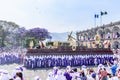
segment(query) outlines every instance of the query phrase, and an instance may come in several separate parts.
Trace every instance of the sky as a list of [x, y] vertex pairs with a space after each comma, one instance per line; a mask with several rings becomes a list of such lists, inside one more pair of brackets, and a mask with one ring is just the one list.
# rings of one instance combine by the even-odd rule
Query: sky
[[44, 28], [48, 30], [50, 32], [57, 32], [62, 33], [60, 32], [80, 31], [90, 29], [94, 27], [99, 26], [100, 26], [100, 18], [97, 18], [96, 21], [96, 26], [95, 25], [95, 21], [94, 14], [100, 14], [101, 11], [107, 11], [108, 14], [102, 16], [102, 24], [108, 24], [111, 22], [113, 22], [120, 21], [120, 0], [0, 0], [0, 20], [4, 20], [14, 22], [22, 27], [26, 27], [24, 28], [29, 29], [36, 27]]

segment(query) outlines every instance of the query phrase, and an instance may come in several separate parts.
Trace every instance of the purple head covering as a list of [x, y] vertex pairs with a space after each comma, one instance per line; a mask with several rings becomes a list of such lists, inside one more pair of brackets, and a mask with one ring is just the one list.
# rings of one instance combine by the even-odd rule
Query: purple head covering
[[23, 72], [23, 68], [21, 67], [16, 67], [15, 71], [16, 70], [19, 72]]
[[96, 73], [93, 73], [91, 74], [92, 78], [96, 78]]

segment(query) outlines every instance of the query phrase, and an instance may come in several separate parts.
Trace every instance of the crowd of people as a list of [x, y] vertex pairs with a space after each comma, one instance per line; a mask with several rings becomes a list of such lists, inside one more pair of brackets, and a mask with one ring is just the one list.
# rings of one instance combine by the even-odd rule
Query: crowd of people
[[17, 67], [13, 70], [14, 71], [10, 73], [12, 74], [8, 73], [8, 71], [4, 69], [0, 69], [0, 80], [24, 80], [23, 73], [23, 67], [19, 66], [20, 67]]
[[[15, 64], [22, 64], [23, 60], [23, 56], [21, 56], [21, 52], [24, 52], [19, 48], [0, 48], [0, 65], [5, 65], [17, 63]], [[12, 73], [11, 71], [11, 75], [6, 69], [0, 69], [0, 80], [24, 80], [23, 77], [23, 67], [19, 66], [21, 67], [16, 67], [13, 71]]]
[[113, 55], [58, 55], [60, 56], [56, 55], [51, 55], [45, 56], [47, 55], [44, 55], [40, 56], [33, 56], [25, 57], [24, 62], [24, 66], [29, 69], [42, 68], [48, 68], [56, 66], [65, 67], [68, 65], [72, 66], [72, 67], [76, 66], [80, 66], [84, 65], [89, 66], [95, 66], [99, 64], [101, 64], [106, 65], [106, 61], [110, 61], [108, 62], [113, 63], [113, 59], [114, 59]]
[[120, 80], [120, 61], [119, 54], [120, 52], [119, 52], [115, 55], [114, 56], [113, 62], [111, 65], [111, 62], [107, 60], [106, 63], [106, 65], [100, 64], [98, 64], [97, 70], [94, 68], [93, 67], [89, 68], [88, 66], [84, 65], [81, 66], [81, 68], [71, 68], [71, 66], [67, 66], [65, 71], [63, 71], [60, 69], [58, 68], [60, 67], [54, 67], [52, 72], [49, 73], [47, 79], [45, 80]]
[[21, 60], [22, 59], [19, 55], [6, 53], [4, 53], [0, 55], [0, 65], [9, 64], [15, 63], [19, 64], [22, 63]]
[[4, 49], [0, 49], [0, 65], [9, 64], [13, 64], [14, 63], [19, 64], [23, 63], [23, 58], [24, 58], [22, 53], [23, 51], [18, 48], [14, 49], [10, 49], [12, 50], [6, 49], [8, 50]]
[[66, 72], [65, 70], [64, 72], [57, 67], [54, 67], [52, 72], [49, 73], [47, 79], [45, 80], [120, 80], [120, 68], [118, 62], [118, 60], [114, 59], [114, 63], [108, 68], [110, 69], [105, 69], [109, 66], [109, 62], [107, 62], [107, 66], [108, 65], [106, 68], [103, 64], [99, 64], [97, 68], [97, 70], [96, 70], [92, 68], [87, 68], [87, 66], [83, 65], [80, 69], [76, 68], [71, 68], [71, 66], [67, 66], [66, 68]]
[[[50, 55], [32, 56], [25, 56], [23, 60], [23, 55], [21, 58], [20, 54], [22, 53], [15, 51], [8, 51], [6, 52], [2, 52], [0, 55], [0, 65], [7, 64], [17, 63], [19, 64], [23, 62], [24, 62], [24, 67], [26, 67], [28, 69], [45, 68], [53, 68], [53, 69], [50, 73], [49, 71], [47, 78], [46, 76], [46, 80], [120, 80], [120, 64], [119, 55], [120, 51], [116, 52], [119, 54], [113, 55], [115, 56], [106, 54], [102, 55]], [[25, 80], [23, 72], [24, 72], [23, 67], [19, 66], [21, 67], [16, 67], [10, 75], [6, 70], [0, 69], [0, 80]], [[33, 80], [41, 80], [39, 76], [36, 76]], [[97, 68], [97, 70], [89, 66], [96, 66]], [[64, 66], [65, 68], [66, 66], [65, 70], [62, 70]], [[40, 75], [39, 73], [38, 75]]]
[[[63, 70], [59, 67], [53, 67], [52, 71], [49, 72], [47, 78], [46, 76], [46, 80], [120, 80], [120, 70], [118, 58], [114, 58], [113, 64], [109, 64], [111, 63], [108, 61], [107, 62], [107, 66], [106, 66], [102, 64], [96, 65], [98, 66], [96, 70], [92, 67], [87, 66], [83, 65], [81, 67], [77, 67], [76, 69], [76, 67], [66, 66], [65, 70]], [[1, 70], [0, 68], [0, 80], [25, 80], [24, 77], [23, 71], [24, 73], [23, 67], [19, 66], [20, 67], [16, 67], [10, 75], [6, 70]], [[29, 80], [43, 80], [38, 76], [37, 76], [32, 79]], [[106, 68], [110, 67], [109, 68], [109, 69]], [[42, 74], [37, 74], [40, 75]]]

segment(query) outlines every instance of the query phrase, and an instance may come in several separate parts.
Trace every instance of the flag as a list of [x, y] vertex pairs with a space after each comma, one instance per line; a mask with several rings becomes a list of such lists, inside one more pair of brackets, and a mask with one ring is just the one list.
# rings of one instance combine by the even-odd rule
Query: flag
[[101, 11], [101, 13], [100, 11], [101, 17], [104, 13]]
[[105, 11], [106, 12], [104, 12], [101, 11], [100, 14], [101, 16], [109, 14]]
[[99, 18], [99, 16], [100, 15], [96, 14], [95, 13], [94, 18]]

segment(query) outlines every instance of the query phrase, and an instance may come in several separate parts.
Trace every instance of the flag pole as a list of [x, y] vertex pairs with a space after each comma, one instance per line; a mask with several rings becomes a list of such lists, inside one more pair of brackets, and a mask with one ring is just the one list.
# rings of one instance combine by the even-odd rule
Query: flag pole
[[94, 14], [94, 25], [96, 28], [96, 21], [98, 17], [99, 19], [99, 15], [98, 14]]
[[107, 12], [106, 11], [104, 12], [101, 11], [100, 14], [100, 26], [102, 26], [102, 17], [103, 15], [107, 15]]
[[96, 18], [94, 16], [94, 25], [96, 28]]
[[100, 16], [100, 26], [102, 26], [102, 16]]
[[103, 12], [101, 10], [100, 15], [100, 26], [102, 26], [102, 17], [103, 13], [102, 15]]

